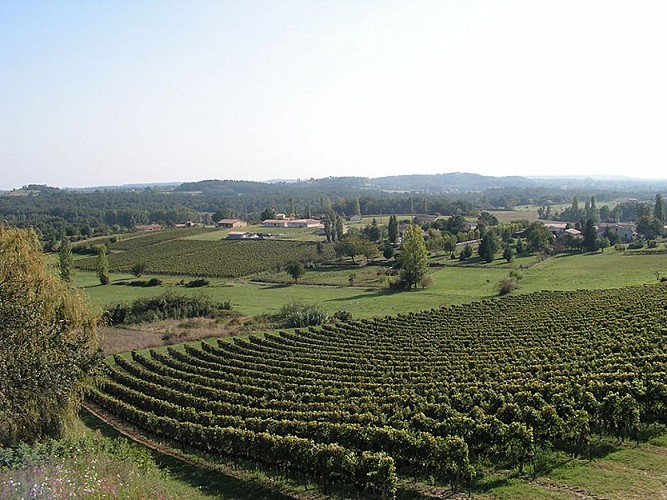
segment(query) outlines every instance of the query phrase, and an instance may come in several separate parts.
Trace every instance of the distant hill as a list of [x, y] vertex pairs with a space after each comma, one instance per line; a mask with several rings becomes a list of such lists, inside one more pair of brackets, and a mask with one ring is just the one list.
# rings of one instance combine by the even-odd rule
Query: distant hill
[[423, 175], [416, 174], [381, 177], [377, 178], [355, 177], [328, 177], [319, 179], [299, 180], [287, 180], [263, 182], [223, 180], [208, 180], [184, 183], [178, 187], [176, 191], [197, 192], [213, 192], [230, 194], [234, 193], [241, 194], [251, 191], [264, 190], [274, 190], [281, 186], [287, 186], [291, 189], [306, 189], [311, 188], [341, 190], [370, 190], [400, 192], [442, 193], [471, 192], [478, 192], [493, 188], [516, 187], [521, 188], [535, 186], [535, 182], [521, 176], [501, 177], [488, 176], [466, 173], [444, 173], [446, 174]]
[[456, 172], [431, 175], [401, 175], [375, 178], [370, 180], [370, 185], [384, 190], [407, 191], [448, 192], [479, 192], [489, 189], [511, 187], [533, 187], [536, 183], [524, 177], [516, 176], [496, 177], [477, 174]]

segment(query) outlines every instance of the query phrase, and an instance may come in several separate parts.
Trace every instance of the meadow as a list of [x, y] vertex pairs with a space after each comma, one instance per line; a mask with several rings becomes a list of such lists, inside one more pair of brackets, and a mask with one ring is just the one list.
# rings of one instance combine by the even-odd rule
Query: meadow
[[[159, 295], [166, 289], [186, 294], [205, 293], [218, 302], [230, 301], [234, 309], [244, 315], [252, 316], [275, 313], [284, 305], [293, 301], [316, 303], [330, 313], [340, 310], [350, 311], [355, 319], [414, 311], [449, 304], [459, 304], [497, 296], [496, 282], [514, 268], [522, 278], [517, 293], [545, 290], [601, 289], [656, 282], [656, 271], [660, 276], [667, 275], [667, 254], [629, 255], [608, 248], [604, 253], [558, 255], [536, 263], [535, 258], [520, 259], [510, 265], [498, 258], [493, 264], [473, 267], [457, 262], [447, 266], [431, 268], [433, 283], [429, 288], [398, 292], [380, 286], [378, 273], [387, 270], [382, 266], [358, 266], [347, 265], [319, 270], [307, 270], [300, 284], [291, 284], [291, 279], [284, 273], [261, 274], [256, 278], [281, 282], [254, 282], [247, 278], [231, 279], [210, 278], [210, 286], [190, 290], [177, 284], [185, 277], [149, 274], [141, 279], [158, 276], [164, 282], [161, 287], [145, 288], [113, 285], [114, 283], [136, 279], [129, 274], [111, 273], [112, 286], [101, 286], [94, 272], [76, 271], [74, 284], [89, 296], [94, 306], [98, 308], [121, 301], [131, 301], [138, 297]], [[348, 285], [351, 273], [355, 275], [353, 286]]]

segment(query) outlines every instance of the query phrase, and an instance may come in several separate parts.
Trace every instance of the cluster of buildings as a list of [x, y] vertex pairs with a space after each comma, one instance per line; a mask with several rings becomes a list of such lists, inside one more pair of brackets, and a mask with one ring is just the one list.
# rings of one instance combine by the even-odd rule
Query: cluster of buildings
[[[627, 242], [632, 241], [633, 237], [636, 233], [633, 226], [629, 224], [603, 223], [599, 223], [597, 226], [597, 233], [598, 237], [603, 237], [610, 233], [614, 233], [619, 235], [620, 241]], [[581, 231], [571, 226], [571, 224], [563, 222], [545, 222], [544, 224], [557, 238], [565, 234], [569, 234], [574, 237], [582, 237]]]

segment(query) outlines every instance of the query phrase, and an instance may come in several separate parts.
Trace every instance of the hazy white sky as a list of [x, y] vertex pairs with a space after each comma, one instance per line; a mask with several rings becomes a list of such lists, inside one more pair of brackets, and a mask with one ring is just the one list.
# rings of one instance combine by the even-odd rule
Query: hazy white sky
[[188, 180], [302, 178], [348, 175], [370, 176], [463, 171], [494, 175], [599, 174], [667, 178], [667, 1], [594, 1], [304, 0], [231, 1], [217, 0], [58, 1], [0, 0], [0, 189], [31, 183], [76, 186]]

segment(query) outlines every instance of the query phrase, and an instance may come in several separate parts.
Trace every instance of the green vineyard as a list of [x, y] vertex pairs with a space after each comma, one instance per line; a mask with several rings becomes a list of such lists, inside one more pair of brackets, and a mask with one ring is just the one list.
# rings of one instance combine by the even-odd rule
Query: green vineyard
[[538, 448], [549, 446], [578, 455], [587, 455], [594, 432], [623, 439], [635, 438], [646, 423], [667, 423], [667, 283], [601, 291], [543, 292], [415, 313], [241, 339], [200, 344], [116, 358], [109, 365], [108, 378], [90, 398], [114, 414], [146, 430], [231, 459], [247, 459], [318, 479], [325, 487], [330, 482], [344, 483], [381, 495], [392, 496], [400, 477], [434, 478], [457, 489], [470, 482], [479, 469], [523, 467], [532, 461]]
[[[273, 240], [255, 241], [206, 241], [181, 239], [185, 236], [201, 233], [202, 228], [163, 231], [122, 240], [110, 246], [109, 264], [111, 272], [129, 272], [134, 264], [146, 263], [146, 273], [157, 274], [234, 278], [271, 270], [285, 265], [294, 260], [304, 261], [320, 259], [314, 243]], [[96, 267], [96, 257], [90, 257], [76, 261], [76, 266], [80, 269], [94, 271]]]

